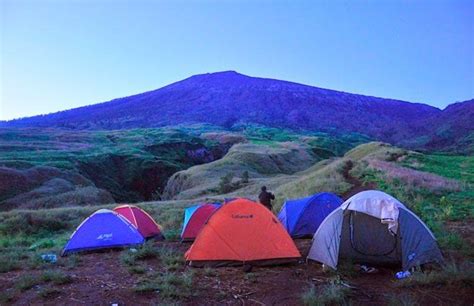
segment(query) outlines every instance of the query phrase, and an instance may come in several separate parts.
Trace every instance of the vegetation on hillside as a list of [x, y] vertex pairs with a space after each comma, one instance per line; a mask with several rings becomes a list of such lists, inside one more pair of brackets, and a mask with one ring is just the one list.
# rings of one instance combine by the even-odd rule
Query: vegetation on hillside
[[[252, 161], [252, 150], [260, 155], [286, 147], [302, 148], [311, 158], [297, 167], [301, 170], [314, 160], [326, 158], [342, 154], [359, 143], [365, 142], [368, 138], [355, 134], [342, 135], [337, 138], [328, 134], [303, 132], [297, 133], [286, 130], [254, 125], [238, 125], [229, 130], [211, 125], [197, 124], [151, 129], [140, 129], [116, 131], [70, 131], [58, 129], [0, 129], [0, 210], [7, 210], [15, 208], [47, 208], [82, 205], [97, 205], [115, 202], [135, 202], [170, 198], [165, 188], [169, 178], [175, 173], [196, 165], [220, 160], [235, 143], [246, 143], [248, 152], [240, 156], [230, 156], [243, 169], [235, 176], [241, 176], [247, 166], [260, 171], [259, 160]], [[267, 167], [267, 171], [286, 173], [296, 166], [285, 166], [285, 161], [275, 160], [271, 167]], [[255, 176], [250, 168], [246, 170], [250, 176]], [[244, 185], [231, 187], [232, 191]], [[228, 154], [233, 154], [239, 150], [233, 150]]]

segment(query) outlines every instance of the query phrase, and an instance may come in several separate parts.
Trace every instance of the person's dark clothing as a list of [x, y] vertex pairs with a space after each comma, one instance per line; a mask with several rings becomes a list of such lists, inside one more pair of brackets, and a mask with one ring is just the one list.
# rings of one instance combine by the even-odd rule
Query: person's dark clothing
[[267, 191], [262, 191], [259, 195], [259, 199], [260, 203], [267, 207], [270, 210], [272, 210], [272, 206], [271, 201], [275, 199], [275, 196], [271, 193]]

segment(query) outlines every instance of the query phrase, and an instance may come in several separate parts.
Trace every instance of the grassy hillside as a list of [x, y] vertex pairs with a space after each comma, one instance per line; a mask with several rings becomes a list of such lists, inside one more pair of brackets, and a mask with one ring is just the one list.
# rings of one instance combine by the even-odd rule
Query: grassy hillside
[[[265, 150], [275, 150], [285, 142], [293, 142], [291, 146], [305, 148], [307, 162], [297, 166], [299, 170], [307, 167], [312, 160], [340, 155], [360, 143], [368, 141], [366, 137], [356, 134], [342, 135], [335, 137], [328, 134], [303, 132], [297, 133], [287, 130], [254, 125], [239, 125], [226, 129], [210, 125], [196, 124], [162, 128], [113, 131], [75, 131], [56, 129], [0, 129], [0, 211], [15, 208], [45, 208], [118, 202], [135, 202], [159, 199], [170, 176], [179, 171], [193, 166], [212, 162], [221, 158], [235, 143], [247, 143], [257, 145]], [[293, 171], [284, 167], [271, 170], [275, 173]], [[243, 167], [252, 160], [242, 160], [237, 168]], [[244, 155], [251, 159], [249, 152]], [[276, 165], [282, 161], [275, 160]]]

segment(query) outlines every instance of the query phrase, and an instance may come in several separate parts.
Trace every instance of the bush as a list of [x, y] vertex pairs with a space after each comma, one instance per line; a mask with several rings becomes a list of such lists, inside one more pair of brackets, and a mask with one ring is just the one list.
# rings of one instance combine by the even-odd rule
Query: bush
[[249, 173], [247, 170], [243, 172], [241, 179], [241, 183], [246, 184], [249, 182]]
[[51, 270], [49, 271], [45, 271], [41, 276], [41, 280], [44, 282], [52, 282], [57, 285], [71, 283], [73, 278], [69, 275], [59, 270]]
[[171, 248], [170, 248], [163, 247], [159, 249], [159, 256], [162, 264], [166, 269], [171, 271], [176, 270], [180, 267], [184, 265], [184, 258], [181, 252], [179, 252]]
[[225, 194], [231, 192], [233, 189], [232, 181], [234, 176], [233, 173], [228, 173], [220, 178], [219, 187], [219, 192], [223, 194]]
[[45, 299], [48, 299], [56, 295], [58, 295], [62, 292], [61, 291], [55, 288], [51, 288], [47, 287], [45, 288], [43, 288], [38, 291], [38, 295], [41, 297]]
[[15, 288], [20, 290], [21, 291], [25, 291], [41, 283], [40, 279], [38, 277], [28, 274], [24, 274], [26, 275], [21, 275], [18, 279], [15, 284]]
[[10, 254], [2, 254], [0, 258], [0, 273], [3, 273], [19, 269], [20, 267], [20, 265], [18, 259], [12, 258]]
[[335, 304], [339, 305], [345, 302], [349, 293], [349, 289], [339, 284], [335, 283], [332, 283], [321, 286], [318, 290], [313, 284], [307, 291], [303, 293], [302, 298], [304, 305], [315, 306]]
[[138, 248], [134, 249], [131, 249], [123, 251], [121, 255], [121, 259], [122, 263], [127, 264], [125, 265], [131, 266], [135, 264], [137, 260], [142, 260], [147, 259], [156, 258], [159, 256], [158, 249], [153, 246], [152, 242], [147, 242], [142, 246]]

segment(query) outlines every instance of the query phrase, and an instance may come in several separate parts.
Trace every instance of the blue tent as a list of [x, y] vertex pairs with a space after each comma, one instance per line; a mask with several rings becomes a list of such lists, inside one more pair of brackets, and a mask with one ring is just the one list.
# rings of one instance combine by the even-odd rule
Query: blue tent
[[78, 252], [88, 250], [129, 246], [143, 244], [144, 238], [130, 222], [119, 214], [113, 211], [106, 209], [100, 209], [83, 221], [72, 235], [60, 255], [64, 256], [70, 253]]
[[333, 193], [320, 193], [304, 198], [286, 201], [281, 210], [278, 217], [281, 222], [291, 236], [295, 238], [298, 238], [310, 236], [312, 237], [322, 222], [331, 212], [342, 204], [343, 200]]

